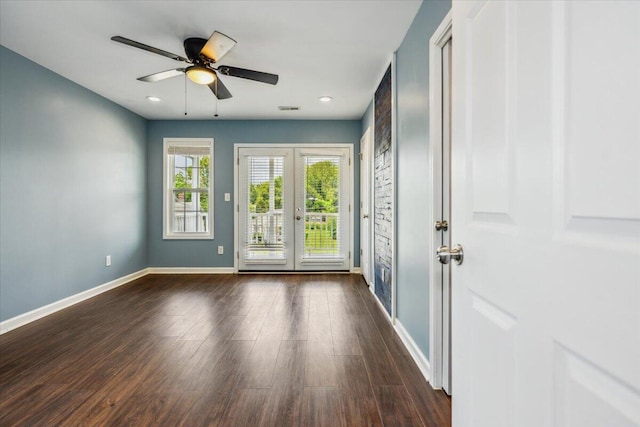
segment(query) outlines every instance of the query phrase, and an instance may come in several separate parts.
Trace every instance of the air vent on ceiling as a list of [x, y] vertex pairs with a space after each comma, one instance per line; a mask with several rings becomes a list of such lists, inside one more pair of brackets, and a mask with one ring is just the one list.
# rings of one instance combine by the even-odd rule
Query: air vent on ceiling
[[281, 111], [299, 111], [300, 109], [300, 107], [298, 106], [280, 106], [277, 108]]

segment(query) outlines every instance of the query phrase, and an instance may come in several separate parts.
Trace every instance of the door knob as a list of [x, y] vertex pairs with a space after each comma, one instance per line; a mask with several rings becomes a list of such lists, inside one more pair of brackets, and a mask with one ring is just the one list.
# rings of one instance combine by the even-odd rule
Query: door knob
[[439, 246], [436, 252], [438, 261], [443, 264], [448, 264], [452, 258], [456, 263], [458, 265], [462, 264], [464, 255], [462, 246], [458, 244], [451, 249], [445, 245]]
[[300, 214], [299, 216], [298, 214], [296, 217], [296, 220], [300, 220], [301, 218]]
[[436, 221], [434, 225], [436, 231], [447, 231], [448, 229], [448, 221], [444, 220], [440, 221]]

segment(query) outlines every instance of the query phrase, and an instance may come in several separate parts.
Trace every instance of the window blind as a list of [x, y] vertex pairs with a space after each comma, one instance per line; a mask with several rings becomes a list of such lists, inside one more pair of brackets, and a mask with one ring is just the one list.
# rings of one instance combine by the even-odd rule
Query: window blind
[[192, 156], [206, 156], [210, 155], [211, 151], [211, 147], [207, 146], [196, 146], [174, 145], [170, 145], [167, 150], [167, 154], [173, 155]]

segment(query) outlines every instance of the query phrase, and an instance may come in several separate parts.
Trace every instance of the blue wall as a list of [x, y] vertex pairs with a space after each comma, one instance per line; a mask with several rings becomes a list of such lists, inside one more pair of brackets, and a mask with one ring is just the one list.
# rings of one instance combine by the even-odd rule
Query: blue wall
[[[395, 237], [396, 261], [396, 299], [397, 317], [428, 360], [429, 356], [429, 272], [427, 259], [429, 255], [428, 228], [432, 225], [424, 223], [425, 212], [431, 209], [432, 203], [430, 190], [429, 144], [429, 40], [450, 9], [452, 3], [448, 0], [425, 1], [424, 1], [396, 54], [396, 92], [395, 97], [396, 119], [396, 233]], [[361, 120], [361, 133], [365, 132], [368, 126], [373, 126], [373, 98]]]
[[374, 126], [373, 99], [373, 93], [372, 95], [372, 99], [367, 108], [361, 119], [361, 136], [366, 132], [367, 128], [371, 127], [371, 131], [374, 132], [373, 124]]
[[[146, 175], [146, 120], [5, 48], [0, 45], [0, 236], [0, 320], [5, 320], [147, 267], [146, 238], [146, 202], [145, 197]], [[105, 268], [105, 257], [110, 253], [113, 265]]]
[[[233, 147], [235, 143], [349, 143], [354, 145], [354, 157], [359, 151], [359, 144], [361, 123], [357, 120], [333, 121], [313, 121], [283, 120], [273, 121], [210, 120], [206, 121], [150, 121], [148, 125], [147, 149], [148, 181], [147, 199], [149, 208], [148, 222], [149, 267], [233, 267], [234, 263], [232, 250], [234, 242], [234, 202], [224, 202], [224, 193], [234, 193], [233, 160]], [[163, 141], [164, 137], [203, 137], [214, 138], [214, 240], [162, 240], [162, 179]], [[354, 162], [355, 166], [354, 200], [351, 205], [355, 208], [354, 241], [354, 253], [359, 254], [359, 162]], [[220, 244], [225, 247], [225, 254], [217, 256], [217, 248]], [[354, 265], [359, 267], [359, 257], [355, 257]]]
[[429, 40], [451, 7], [451, 1], [424, 1], [396, 54], [397, 158], [396, 165], [396, 246], [397, 316], [425, 356], [429, 358], [429, 272], [427, 258], [434, 255], [429, 253], [428, 228], [432, 225], [424, 223], [425, 213], [431, 209], [429, 155]]

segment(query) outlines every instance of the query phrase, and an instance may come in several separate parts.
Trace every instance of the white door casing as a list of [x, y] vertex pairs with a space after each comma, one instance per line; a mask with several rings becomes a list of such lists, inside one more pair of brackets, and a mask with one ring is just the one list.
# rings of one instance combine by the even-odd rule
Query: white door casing
[[452, 208], [452, 242], [464, 246], [464, 264], [453, 267], [453, 426], [464, 426], [617, 426], [640, 426], [640, 168], [640, 2], [529, 2], [453, 1], [454, 73], [453, 77]]
[[[441, 220], [446, 221], [447, 225], [442, 225], [441, 238], [441, 244], [452, 248], [454, 244], [451, 240], [451, 229], [456, 225], [451, 222], [451, 161], [450, 157], [451, 147], [451, 81], [452, 65], [451, 61], [452, 47], [452, 38], [442, 48], [443, 79], [442, 84], [442, 120], [441, 163], [442, 167], [441, 188]], [[442, 290], [442, 388], [450, 396], [452, 392], [451, 375], [451, 357], [450, 350], [451, 322], [450, 318], [452, 277], [451, 270], [453, 264], [441, 265], [441, 278], [440, 285]]]
[[360, 261], [361, 271], [366, 283], [370, 286], [373, 284], [372, 279], [372, 222], [371, 199], [372, 175], [371, 175], [373, 156], [372, 146], [373, 142], [371, 127], [368, 127], [360, 141], [360, 242], [361, 252]]
[[[429, 43], [429, 81], [430, 93], [429, 116], [429, 149], [432, 210], [427, 221], [428, 226], [428, 237], [431, 244], [429, 254], [433, 254], [440, 245], [444, 244], [442, 231], [438, 231], [434, 229], [435, 221], [446, 219], [450, 224], [451, 220], [449, 215], [445, 218], [442, 211], [443, 165], [443, 141], [448, 138], [450, 144], [450, 135], [445, 135], [445, 125], [444, 108], [445, 94], [443, 89], [446, 85], [444, 71], [446, 67], [443, 60], [443, 50], [451, 40], [452, 17], [450, 11], [431, 37]], [[449, 363], [449, 349], [445, 337], [450, 329], [450, 324], [445, 326], [445, 319], [449, 319], [445, 309], [444, 302], [443, 271], [445, 267], [450, 271], [451, 265], [444, 266], [438, 262], [434, 256], [429, 256], [429, 282], [430, 290], [429, 313], [430, 383], [433, 388], [450, 390], [451, 386], [443, 381], [450, 378], [445, 365]], [[449, 245], [449, 235], [447, 234], [447, 245]]]

